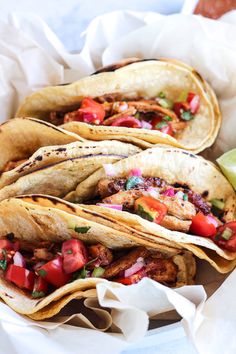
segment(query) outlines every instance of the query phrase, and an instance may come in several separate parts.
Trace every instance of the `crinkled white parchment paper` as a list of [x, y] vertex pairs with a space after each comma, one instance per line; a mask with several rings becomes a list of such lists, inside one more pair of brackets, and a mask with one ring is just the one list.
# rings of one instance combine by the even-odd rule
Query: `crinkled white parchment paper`
[[[215, 90], [220, 103], [223, 116], [223, 125], [219, 136], [214, 146], [206, 152], [207, 156], [213, 159], [223, 152], [235, 147], [236, 133], [236, 15], [232, 12], [227, 23], [227, 15], [220, 21], [214, 21], [194, 16], [179, 14], [166, 17], [155, 13], [132, 13], [119, 11], [99, 17], [92, 21], [86, 32], [85, 46], [80, 54], [71, 54], [66, 51], [62, 44], [45, 23], [36, 16], [23, 14], [12, 15], [7, 23], [0, 23], [0, 85], [1, 121], [13, 117], [19, 103], [27, 94], [44, 86], [68, 83], [93, 72], [99, 67], [130, 56], [137, 56], [141, 58], [171, 57], [180, 59], [195, 67], [209, 82]], [[99, 284], [97, 290], [98, 299], [101, 306], [112, 309], [106, 316], [112, 320], [111, 333], [107, 333], [97, 330], [72, 326], [67, 324], [33, 322], [16, 314], [6, 306], [0, 303], [1, 316], [0, 321], [0, 353], [11, 354], [54, 352], [58, 354], [85, 353], [118, 353], [131, 341], [136, 340], [144, 336], [148, 328], [148, 318], [175, 308], [183, 319], [181, 323], [187, 334], [195, 344], [200, 352], [205, 354], [232, 353], [236, 346], [234, 335], [236, 327], [235, 317], [236, 307], [234, 299], [236, 290], [235, 271], [204, 305], [205, 293], [202, 286], [186, 287], [175, 291], [155, 283], [147, 279], [136, 285], [128, 287]], [[204, 283], [211, 293], [222, 282], [222, 278], [214, 277], [209, 281], [208, 272]], [[95, 324], [91, 322], [90, 328], [96, 328]], [[65, 319], [59, 318], [60, 323]]]

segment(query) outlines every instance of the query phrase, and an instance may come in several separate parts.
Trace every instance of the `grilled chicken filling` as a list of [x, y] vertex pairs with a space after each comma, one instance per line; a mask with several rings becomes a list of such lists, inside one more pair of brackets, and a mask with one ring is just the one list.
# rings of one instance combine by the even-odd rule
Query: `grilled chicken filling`
[[[203, 197], [184, 186], [184, 187], [168, 185], [167, 182], [160, 178], [156, 177], [138, 177], [133, 176], [126, 178], [115, 179], [105, 178], [100, 180], [97, 186], [97, 192], [102, 199], [102, 203], [105, 205], [121, 205], [124, 210], [134, 213], [137, 213], [150, 221], [154, 221], [168, 229], [185, 232], [189, 232], [192, 221], [199, 211], [205, 215], [211, 214], [211, 207], [210, 203], [206, 202]], [[165, 207], [166, 211], [161, 219], [155, 220], [155, 216], [151, 211], [154, 207], [150, 206], [145, 209], [145, 206], [141, 203], [149, 200], [150, 198], [155, 200]], [[222, 222], [215, 217], [214, 217], [219, 226]]]

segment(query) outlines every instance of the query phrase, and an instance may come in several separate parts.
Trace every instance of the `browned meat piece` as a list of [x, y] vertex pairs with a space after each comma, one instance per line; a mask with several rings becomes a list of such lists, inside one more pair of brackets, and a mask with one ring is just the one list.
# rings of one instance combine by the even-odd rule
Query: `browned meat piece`
[[175, 216], [178, 218], [185, 220], [192, 220], [192, 219], [196, 214], [196, 210], [193, 204], [188, 201], [181, 200], [180, 198], [176, 197], [170, 197], [162, 195], [160, 195], [158, 199], [166, 205], [168, 209], [168, 214]]
[[170, 230], [186, 232], [188, 232], [191, 224], [191, 221], [189, 220], [183, 220], [179, 219], [174, 216], [166, 215], [160, 224], [162, 226]]
[[188, 197], [189, 201], [195, 205], [195, 207], [206, 215], [210, 213], [211, 211], [211, 205], [205, 201], [201, 195], [194, 192], [190, 190], [189, 192], [188, 190]]
[[119, 179], [115, 180], [106, 178], [107, 179], [101, 179], [98, 184], [97, 188], [98, 190], [98, 194], [103, 198], [112, 194], [116, 193], [121, 190], [124, 190], [126, 182], [126, 179]]
[[61, 125], [65, 122], [64, 121], [65, 112], [59, 112], [53, 111], [55, 112], [50, 112], [49, 118], [49, 122], [57, 126], [60, 125]]
[[155, 112], [160, 113], [164, 115], [166, 115], [172, 118], [172, 120], [178, 122], [179, 120], [175, 113], [171, 110], [163, 107], [157, 104], [151, 104], [147, 101], [143, 100], [139, 101], [131, 101], [127, 102], [129, 107], [135, 107], [137, 111], [144, 112]]
[[3, 170], [3, 172], [6, 172], [11, 170], [15, 168], [20, 165], [26, 161], [28, 160], [26, 159], [21, 159], [23, 160], [13, 161], [9, 161], [5, 166]]
[[117, 260], [107, 267], [103, 275], [103, 278], [109, 279], [114, 277], [118, 275], [120, 272], [125, 270], [129, 268], [133, 265], [134, 265], [138, 258], [141, 257], [145, 258], [149, 255], [149, 251], [145, 248], [140, 246], [134, 249], [124, 256]]
[[[124, 191], [127, 180], [127, 178], [114, 179], [104, 178], [99, 181], [97, 186], [98, 194], [103, 198], [116, 193], [120, 191]], [[150, 187], [157, 188], [155, 187], [161, 188], [165, 186], [166, 182], [160, 178], [156, 177], [142, 177], [141, 181], [138, 184], [139, 188], [146, 189]], [[133, 187], [136, 189], [137, 185]]]
[[144, 190], [142, 189], [134, 189], [126, 191], [121, 191], [117, 193], [103, 199], [102, 201], [103, 203], [112, 204], [119, 204], [123, 205], [124, 208], [131, 209], [135, 206], [134, 205], [135, 200], [143, 196]]
[[137, 110], [133, 107], [131, 107], [126, 110], [122, 112], [115, 114], [108, 118], [104, 120], [103, 125], [108, 126], [112, 124], [116, 119], [126, 116], [131, 116], [135, 115], [136, 111]]
[[181, 121], [182, 122], [178, 121], [177, 121], [175, 122], [170, 122], [172, 128], [174, 132], [176, 132], [184, 130], [187, 124], [188, 123]]
[[93, 259], [97, 258], [96, 263], [97, 267], [99, 265], [103, 266], [107, 265], [111, 263], [113, 259], [113, 255], [111, 251], [106, 247], [101, 244], [97, 244], [88, 247], [88, 252], [92, 259]]
[[145, 268], [145, 271], [148, 277], [158, 282], [172, 283], [176, 281], [177, 275], [177, 271], [178, 273], [177, 267], [173, 262], [172, 260], [166, 259], [149, 258], [148, 260], [144, 260], [148, 263], [147, 264]]
[[34, 249], [34, 257], [39, 260], [43, 260], [48, 261], [52, 259], [53, 259], [54, 255], [50, 252], [49, 252], [47, 248], [38, 248]]

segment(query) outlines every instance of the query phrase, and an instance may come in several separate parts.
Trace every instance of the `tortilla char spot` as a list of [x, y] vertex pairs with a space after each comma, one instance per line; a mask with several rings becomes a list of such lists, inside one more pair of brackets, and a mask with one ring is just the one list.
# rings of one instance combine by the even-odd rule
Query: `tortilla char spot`
[[157, 61], [160, 59], [147, 59], [129, 58], [131, 59], [126, 59], [120, 62], [115, 63], [101, 68], [102, 69], [99, 69], [90, 76], [104, 72], [111, 72], [116, 71], [116, 70], [121, 68], [132, 64], [135, 63], [149, 61], [153, 61], [153, 60]]
[[202, 197], [205, 198], [209, 195], [209, 191], [205, 190], [202, 194]]
[[42, 155], [40, 155], [36, 157], [35, 160], [40, 161], [43, 159]]
[[191, 188], [186, 184], [176, 182], [175, 184], [174, 182], [174, 186], [173, 184], [174, 188], [181, 188], [189, 190]]
[[54, 151], [60, 152], [65, 151], [66, 151], [66, 148], [59, 148]]
[[10, 232], [12, 233], [8, 233], [6, 236], [6, 237], [9, 241], [13, 241], [15, 236], [14, 233]]
[[191, 72], [195, 75], [204, 83], [204, 79], [202, 77], [199, 73], [200, 72], [198, 72], [195, 70], [194, 70]]
[[182, 151], [182, 153], [192, 158], [198, 158], [193, 154], [189, 153], [185, 151]]
[[11, 298], [11, 299], [15, 298], [13, 297], [7, 293], [5, 291], [4, 296]]

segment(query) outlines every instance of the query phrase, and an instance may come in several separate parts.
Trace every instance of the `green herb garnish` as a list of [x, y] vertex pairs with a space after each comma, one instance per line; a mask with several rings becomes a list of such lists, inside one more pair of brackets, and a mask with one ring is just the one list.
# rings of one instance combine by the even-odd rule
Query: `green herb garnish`
[[218, 199], [213, 199], [210, 201], [212, 205], [213, 206], [218, 209], [221, 210], [223, 210], [225, 206], [225, 204], [222, 200]]
[[2, 253], [4, 257], [4, 259], [2, 260], [0, 260], [0, 268], [5, 271], [7, 267], [7, 253], [5, 249], [2, 249]]
[[184, 201], [188, 201], [188, 195], [184, 193], [183, 195], [183, 199]]
[[41, 291], [33, 291], [32, 293], [32, 297], [35, 298], [40, 298], [45, 296], [45, 293]]
[[93, 277], [101, 277], [105, 271], [105, 269], [99, 266], [100, 267], [95, 267], [91, 275]]
[[39, 269], [37, 272], [41, 277], [45, 277], [47, 275], [47, 271], [43, 269]]
[[142, 178], [135, 176], [131, 176], [131, 178], [130, 176], [126, 182], [125, 189], [128, 190], [129, 190], [138, 184], [143, 181]]
[[172, 118], [169, 116], [167, 115], [162, 118], [164, 121], [172, 121]]
[[171, 109], [173, 106], [173, 102], [165, 98], [162, 98], [158, 99], [158, 104], [164, 108]]
[[154, 220], [154, 218], [149, 213], [145, 211], [143, 207], [140, 205], [138, 205], [137, 213], [143, 218], [145, 219], [153, 222]]
[[91, 227], [87, 226], [83, 227], [79, 227], [75, 226], [74, 228], [74, 232], [75, 231], [78, 233], [84, 234], [88, 232]]
[[229, 240], [231, 237], [233, 233], [233, 232], [230, 228], [226, 227], [224, 231], [222, 232], [221, 237], [226, 240]]
[[166, 97], [165, 93], [161, 91], [158, 96], [159, 97], [164, 99]]
[[74, 252], [70, 249], [65, 252], [68, 254], [72, 254]]
[[168, 123], [164, 122], [166, 121], [162, 121], [158, 123], [154, 126], [156, 127], [154, 128], [161, 129], [164, 127], [168, 126]]
[[189, 111], [184, 111], [182, 108], [180, 111], [181, 118], [186, 121], [192, 120], [194, 117], [194, 115], [190, 112], [192, 111], [187, 110]]

